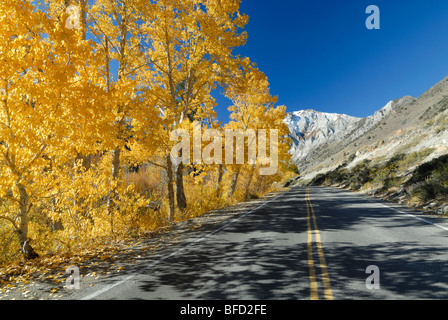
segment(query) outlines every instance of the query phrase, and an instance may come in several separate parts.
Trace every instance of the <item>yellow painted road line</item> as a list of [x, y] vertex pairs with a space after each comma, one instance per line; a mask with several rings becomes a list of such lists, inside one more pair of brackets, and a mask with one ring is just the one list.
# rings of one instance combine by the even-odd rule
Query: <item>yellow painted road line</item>
[[312, 242], [312, 237], [311, 224], [310, 217], [311, 211], [308, 205], [308, 203], [306, 200], [307, 216], [308, 236], [307, 240], [308, 256], [309, 276], [310, 286], [310, 299], [313, 300], [318, 300], [318, 288], [316, 279], [316, 275], [314, 265], [313, 253]]
[[[307, 208], [308, 216], [307, 221], [308, 219], [308, 230], [310, 235], [311, 227], [309, 221], [310, 212], [313, 218], [314, 228], [314, 232], [316, 240], [317, 251], [319, 256], [320, 267], [322, 275], [322, 279], [324, 288], [324, 296], [326, 300], [332, 300], [334, 299], [330, 280], [327, 269], [325, 256], [324, 253], [321, 241], [320, 233], [318, 228], [315, 213], [310, 198], [310, 189], [307, 189], [305, 197]], [[308, 249], [308, 259], [310, 254]]]

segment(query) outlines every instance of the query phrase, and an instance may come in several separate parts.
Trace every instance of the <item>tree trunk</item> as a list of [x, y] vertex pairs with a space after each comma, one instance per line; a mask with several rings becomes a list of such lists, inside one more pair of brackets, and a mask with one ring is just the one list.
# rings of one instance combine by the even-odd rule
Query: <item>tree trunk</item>
[[170, 154], [168, 155], [167, 158], [167, 169], [168, 185], [167, 183], [168, 189], [168, 193], [169, 207], [168, 218], [169, 222], [174, 221], [175, 207], [174, 187], [173, 166]]
[[118, 146], [113, 152], [112, 172], [112, 177], [113, 179], [117, 179], [119, 178], [120, 162], [121, 150]]
[[[110, 190], [107, 203], [108, 210], [110, 217], [111, 231], [112, 235], [114, 233], [113, 224], [113, 219], [114, 211], [120, 209], [116, 207], [116, 206], [113, 200], [117, 199], [117, 189], [115, 186]], [[119, 176], [120, 164], [120, 160], [121, 150], [118, 146], [113, 152], [112, 169], [112, 178], [113, 182], [119, 181], [118, 180]]]
[[219, 164], [218, 167], [218, 174], [216, 187], [216, 191], [217, 197], [220, 197], [221, 195], [221, 185], [223, 177], [224, 172], [224, 168], [222, 164]]
[[[169, 83], [168, 82], [170, 93], [171, 99], [170, 108], [175, 110], [177, 105], [177, 96], [175, 83], [173, 75], [173, 62], [170, 48], [171, 40], [168, 33], [167, 29], [165, 29], [165, 40], [167, 59], [167, 72]], [[176, 191], [177, 205], [180, 211], [186, 210], [186, 200], [184, 191], [183, 180], [183, 165], [181, 164], [176, 167], [175, 172], [176, 177], [175, 181], [176, 185]], [[173, 176], [172, 161], [169, 153], [167, 162], [168, 164], [168, 192], [170, 205], [169, 212], [170, 217], [170, 221], [174, 220], [175, 205], [174, 202]], [[183, 117], [181, 112], [180, 119], [182, 123]]]
[[229, 192], [229, 197], [233, 196], [234, 192], [235, 193], [238, 180], [239, 175], [240, 173], [240, 169], [238, 169], [233, 175], [231, 184]]
[[[126, 14], [120, 18], [122, 18], [120, 25], [120, 41], [118, 73], [118, 81], [122, 80], [124, 73], [126, 67], [124, 63], [125, 59], [125, 53], [127, 33], [127, 19]], [[113, 151], [112, 170], [112, 178], [114, 182], [118, 183], [120, 168], [120, 161], [121, 149], [118, 145]], [[117, 188], [113, 187], [108, 198], [108, 206], [111, 222], [111, 232], [113, 235], [113, 217], [114, 209], [120, 211], [112, 201], [117, 198]], [[110, 66], [109, 45], [107, 36], [105, 34], [106, 42], [106, 66], [107, 88], [109, 94], [110, 92]], [[124, 118], [117, 122], [118, 128], [118, 140], [122, 140], [125, 127]], [[123, 2], [123, 12], [127, 13], [127, 2]], [[123, 111], [121, 106], [119, 103], [117, 113], [119, 114]]]
[[247, 199], [248, 198], [250, 185], [252, 181], [254, 173], [255, 167], [255, 165], [252, 165], [252, 169], [250, 173], [249, 178], [246, 185], [245, 195], [245, 199]]
[[29, 200], [29, 196], [24, 186], [20, 183], [18, 183], [17, 186], [19, 190], [20, 198], [20, 206], [19, 210], [20, 222], [19, 229], [16, 231], [21, 250], [23, 255], [26, 260], [30, 260], [40, 257], [34, 250], [30, 242], [32, 241], [28, 237], [28, 220]]
[[[79, 152], [75, 160], [75, 163], [82, 159], [82, 167], [85, 173], [86, 172], [91, 168], [92, 159], [92, 155], [83, 155]], [[85, 199], [77, 196], [75, 200], [75, 206], [80, 209], [83, 205], [85, 201]], [[89, 212], [84, 211], [80, 211], [81, 214], [85, 217], [89, 218], [93, 224], [93, 220]], [[76, 174], [82, 173], [78, 171]]]
[[89, 154], [91, 155], [81, 155], [82, 162], [82, 166], [86, 172], [87, 171], [90, 170], [90, 169], [92, 165], [92, 159], [93, 155]]
[[176, 192], [177, 206], [180, 212], [184, 211], [187, 207], [186, 199], [184, 190], [183, 177], [183, 164], [181, 163], [177, 166], [176, 171]]
[[81, 14], [81, 21], [82, 35], [82, 39], [85, 40], [86, 40], [86, 30], [87, 26], [86, 19], [86, 9], [88, 2], [88, 0], [80, 0], [81, 11], [80, 16]]

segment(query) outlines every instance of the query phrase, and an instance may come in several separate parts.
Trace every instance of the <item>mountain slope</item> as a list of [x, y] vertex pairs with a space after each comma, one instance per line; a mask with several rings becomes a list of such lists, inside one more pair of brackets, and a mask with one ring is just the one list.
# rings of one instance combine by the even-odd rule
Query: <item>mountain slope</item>
[[337, 166], [354, 164], [365, 159], [371, 160], [381, 158], [388, 159], [398, 152], [406, 153], [430, 147], [438, 154], [448, 153], [448, 147], [445, 142], [448, 138], [448, 76], [417, 98], [407, 96], [391, 101], [371, 116], [364, 118], [357, 118], [344, 115], [323, 113], [312, 110], [306, 110], [289, 113], [284, 121], [288, 124], [293, 142], [291, 149], [293, 160], [301, 172], [310, 175], [331, 170]]
[[312, 110], [304, 110], [287, 114], [285, 121], [290, 129], [290, 135], [293, 140], [293, 143], [291, 151], [293, 155], [293, 161], [298, 162], [314, 152], [314, 150], [325, 144], [338, 142], [343, 140], [346, 134], [347, 128], [354, 128], [360, 119], [341, 114], [335, 114], [319, 112]]

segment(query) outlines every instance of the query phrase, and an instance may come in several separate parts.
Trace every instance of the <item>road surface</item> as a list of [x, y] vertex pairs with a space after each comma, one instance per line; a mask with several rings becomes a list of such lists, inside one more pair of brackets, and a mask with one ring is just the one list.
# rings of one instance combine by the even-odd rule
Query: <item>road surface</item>
[[310, 187], [306, 188], [295, 188], [251, 210], [227, 221], [213, 230], [200, 231], [189, 239], [151, 258], [138, 268], [77, 291], [70, 297], [74, 299], [111, 299], [240, 300], [271, 300], [420, 299], [448, 299], [448, 224], [440, 218], [417, 215], [369, 197], [333, 188]]

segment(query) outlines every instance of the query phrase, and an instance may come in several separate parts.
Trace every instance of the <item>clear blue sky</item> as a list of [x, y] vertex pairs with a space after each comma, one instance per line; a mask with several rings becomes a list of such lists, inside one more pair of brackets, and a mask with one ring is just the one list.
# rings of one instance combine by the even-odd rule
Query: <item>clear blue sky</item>
[[[442, 0], [310, 0], [242, 0], [241, 10], [251, 18], [246, 29], [249, 37], [246, 47], [237, 49], [238, 54], [250, 57], [268, 77], [271, 85], [271, 93], [279, 98], [278, 104], [287, 106], [289, 112], [309, 108], [320, 111], [342, 113], [360, 117], [371, 115], [391, 100], [407, 95], [418, 96], [448, 75], [448, 0]], [[368, 5], [377, 5], [381, 12], [381, 30], [369, 30], [364, 26], [368, 16], [365, 12]], [[227, 122], [229, 101], [219, 97], [217, 110], [219, 119]]]

